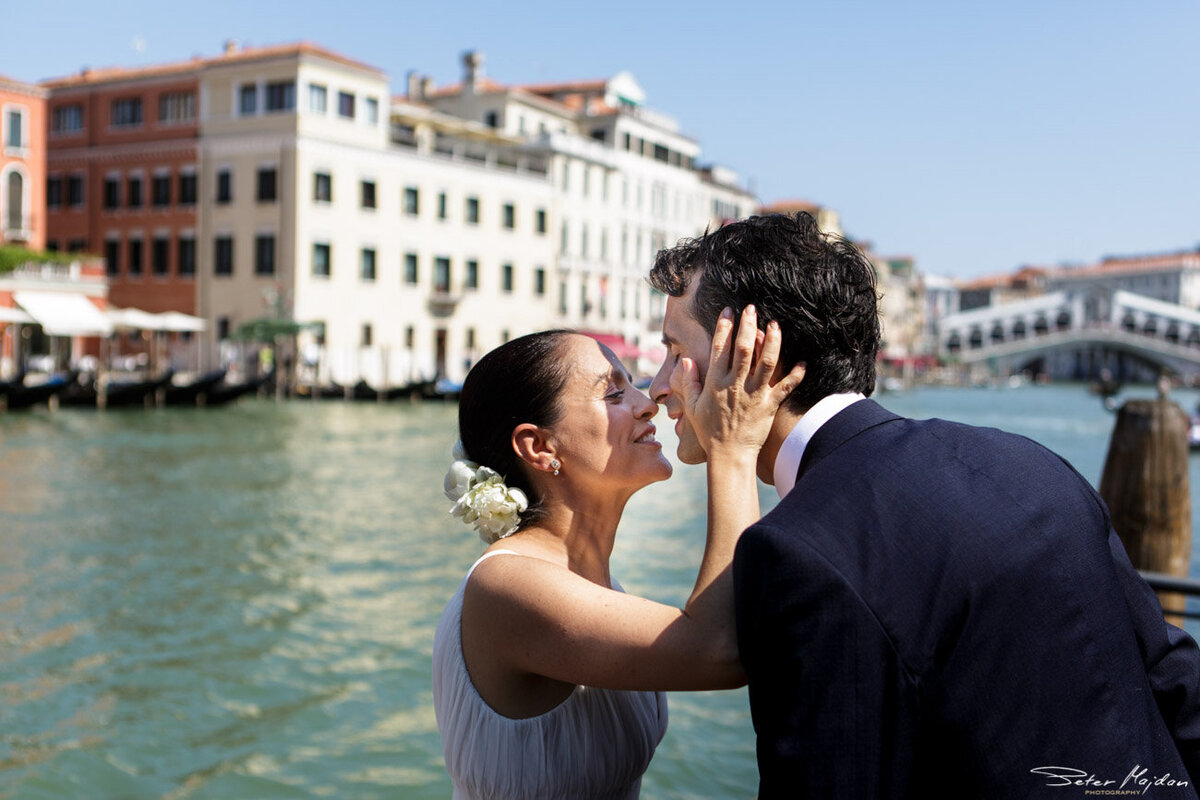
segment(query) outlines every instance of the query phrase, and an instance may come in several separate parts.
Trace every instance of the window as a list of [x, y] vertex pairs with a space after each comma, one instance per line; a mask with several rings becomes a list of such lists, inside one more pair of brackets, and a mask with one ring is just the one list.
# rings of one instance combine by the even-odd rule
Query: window
[[361, 331], [361, 347], [371, 347], [373, 340], [373, 332], [371, 324], [363, 324]]
[[55, 108], [52, 113], [51, 120], [51, 132], [57, 134], [78, 132], [83, 130], [83, 109], [81, 104], [73, 104]]
[[561, 280], [559, 284], [559, 314], [565, 316], [568, 312], [568, 288], [565, 280]]
[[259, 202], [274, 202], [277, 197], [277, 171], [275, 166], [259, 168], [257, 174], [257, 192], [256, 197]]
[[327, 89], [325, 86], [316, 84], [309, 84], [309, 110], [315, 113], [321, 114], [325, 114], [327, 110]]
[[478, 289], [478, 261], [473, 259], [465, 262], [465, 266], [464, 289]]
[[156, 207], [164, 207], [170, 205], [170, 198], [171, 178], [169, 174], [159, 174], [152, 177], [152, 205]]
[[78, 239], [75, 238], [67, 240], [67, 252], [75, 253], [84, 252], [87, 248], [87, 241], [84, 239]]
[[120, 204], [120, 178], [117, 176], [107, 176], [104, 181], [103, 206], [104, 210], [112, 210], [118, 208]]
[[186, 92], [173, 92], [164, 94], [159, 97], [159, 122], [168, 122], [168, 123], [189, 121], [195, 119], [195, 92], [188, 91]]
[[409, 285], [417, 285], [419, 280], [418, 263], [418, 257], [416, 253], [409, 252], [404, 255], [404, 282]]
[[143, 242], [141, 238], [136, 237], [130, 239], [128, 243], [127, 262], [127, 274], [131, 277], [141, 277], [143, 268]]
[[152, 273], [157, 277], [166, 277], [169, 272], [169, 257], [170, 241], [167, 237], [157, 236], [153, 239], [152, 245], [151, 260]]
[[546, 271], [544, 267], [539, 267], [535, 270], [534, 277], [534, 291], [535, 295], [540, 297], [545, 295]]
[[5, 114], [6, 131], [4, 141], [6, 147], [11, 148], [23, 148], [25, 145], [24, 128], [24, 116], [22, 111], [18, 110], [8, 110]]
[[451, 266], [450, 259], [445, 257], [436, 257], [434, 265], [434, 284], [435, 292], [442, 294], [450, 292], [451, 274]]
[[441, 192], [438, 196], [438, 209], [437, 213], [438, 219], [445, 220], [447, 217], [447, 196], [445, 192]]
[[515, 228], [515, 206], [510, 203], [508, 204], [504, 204], [502, 211], [503, 227], [506, 229], [511, 230]]
[[360, 277], [363, 282], [374, 282], [376, 279], [376, 250], [372, 248], [364, 248], [361, 250], [360, 263]]
[[475, 197], [467, 197], [465, 205], [465, 221], [469, 224], [479, 224], [479, 200]]
[[501, 287], [503, 292], [508, 293], [512, 293], [513, 289], [513, 265], [509, 263], [502, 264], [501, 279]]
[[232, 173], [230, 169], [222, 169], [217, 172], [216, 189], [216, 202], [219, 204], [227, 204], [232, 202]]
[[143, 180], [141, 175], [131, 175], [128, 180], [127, 185], [127, 193], [126, 202], [128, 207], [133, 208], [140, 208], [144, 205], [143, 192]]
[[48, 208], [58, 208], [62, 205], [63, 197], [63, 178], [58, 175], [47, 177], [46, 192], [46, 200]]
[[484, 116], [484, 124], [489, 127], [494, 129], [498, 127], [499, 123], [498, 115], [496, 111], [487, 111]]
[[178, 267], [178, 273], [180, 277], [190, 277], [195, 275], [196, 257], [196, 248], [194, 236], [189, 235], [179, 237], [177, 245]]
[[312, 275], [316, 277], [329, 277], [331, 273], [331, 246], [327, 243], [314, 243], [312, 261]]
[[142, 102], [140, 98], [118, 99], [112, 102], [110, 112], [110, 124], [114, 127], [131, 127], [140, 126], [142, 122]]
[[54, 239], [47, 239], [45, 248], [47, 252], [58, 252], [60, 248], [58, 240]]
[[119, 276], [120, 270], [120, 241], [116, 239], [110, 239], [105, 241], [104, 253], [106, 264], [106, 272], [109, 277], [115, 277]]
[[217, 338], [219, 342], [229, 338], [231, 327], [231, 322], [229, 316], [222, 316], [217, 318]]
[[256, 237], [255, 244], [255, 274], [259, 276], [269, 276], [275, 274], [275, 236], [271, 234], [261, 234]]
[[315, 202], [332, 203], [332, 190], [331, 173], [326, 173], [318, 172], [314, 174], [314, 193], [313, 198]]
[[197, 187], [196, 176], [194, 172], [180, 173], [179, 180], [179, 203], [182, 205], [195, 205], [196, 201]]
[[82, 175], [70, 175], [67, 181], [67, 202], [69, 206], [78, 207], [84, 205], [84, 180]]
[[232, 276], [234, 269], [234, 256], [233, 239], [230, 235], [216, 237], [214, 241], [214, 274], [218, 276]]
[[238, 106], [240, 115], [254, 115], [257, 111], [257, 84], [245, 84], [240, 87], [239, 94], [239, 104]]
[[545, 209], [537, 209], [535, 216], [535, 230], [540, 235], [546, 234], [547, 230], [547, 213]]
[[278, 112], [295, 110], [295, 81], [289, 81], [271, 82], [266, 85], [264, 109], [267, 112]]
[[338, 112], [341, 117], [353, 119], [355, 115], [355, 95], [345, 92], [339, 92], [338, 97]]
[[376, 185], [374, 181], [367, 181], [361, 181], [361, 207], [365, 209], [372, 209], [376, 208]]
[[406, 187], [404, 191], [404, 214], [411, 216], [418, 216], [419, 212], [419, 189], [416, 187]]
[[410, 325], [405, 327], [405, 347], [411, 350], [414, 346], [415, 332], [414, 327]]
[[372, 97], [365, 98], [365, 114], [367, 123], [371, 125], [378, 125], [379, 117], [379, 103], [377, 99]]

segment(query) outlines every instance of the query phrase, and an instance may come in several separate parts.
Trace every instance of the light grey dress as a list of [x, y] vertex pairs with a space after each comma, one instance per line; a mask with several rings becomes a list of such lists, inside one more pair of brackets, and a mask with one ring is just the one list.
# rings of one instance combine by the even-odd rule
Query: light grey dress
[[453, 800], [547, 800], [553, 798], [630, 800], [639, 796], [641, 778], [668, 726], [665, 693], [609, 690], [578, 686], [562, 704], [539, 716], [523, 719], [506, 718], [493, 710], [477, 692], [466, 669], [461, 644], [462, 593], [471, 573], [485, 558], [514, 551], [498, 550], [484, 554], [475, 564], [445, 608], [435, 635], [432, 676], [435, 711], [447, 769], [454, 785]]

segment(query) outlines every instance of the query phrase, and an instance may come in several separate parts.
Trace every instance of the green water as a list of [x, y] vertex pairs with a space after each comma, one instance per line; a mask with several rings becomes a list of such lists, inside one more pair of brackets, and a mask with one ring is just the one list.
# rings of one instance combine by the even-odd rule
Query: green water
[[[107, 412], [63, 411], [0, 415], [0, 798], [448, 798], [429, 686], [432, 637], [440, 610], [483, 545], [448, 515], [440, 484], [454, 436], [454, 406], [252, 402], [226, 409]], [[643, 784], [646, 798], [751, 798], [757, 781], [745, 690], [671, 695], [671, 726]], [[882, 398], [885, 405], [914, 416], [941, 416], [1021, 431], [1060, 451], [1095, 483], [1100, 473], [1113, 418], [1077, 386], [1011, 390], [925, 390]], [[672, 479], [635, 496], [618, 537], [613, 572], [629, 591], [678, 605], [687, 597], [703, 538], [704, 486], [702, 470], [682, 466]], [[661, 425], [667, 452], [674, 453], [669, 424]], [[1195, 395], [1175, 398], [1191, 410]]]

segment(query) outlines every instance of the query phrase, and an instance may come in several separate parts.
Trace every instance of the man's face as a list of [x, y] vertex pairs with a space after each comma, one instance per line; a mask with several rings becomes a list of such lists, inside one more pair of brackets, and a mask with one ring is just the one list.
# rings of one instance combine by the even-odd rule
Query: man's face
[[666, 407], [669, 418], [676, 420], [675, 429], [678, 439], [678, 457], [683, 463], [694, 464], [704, 463], [707, 457], [690, 425], [683, 416], [682, 400], [670, 387], [671, 374], [680, 358], [690, 358], [697, 364], [701, 385], [705, 379], [711, 351], [711, 336], [690, 312], [697, 281], [693, 276], [683, 296], [667, 298], [663, 322], [663, 342], [667, 349], [666, 359], [649, 387], [652, 400]]

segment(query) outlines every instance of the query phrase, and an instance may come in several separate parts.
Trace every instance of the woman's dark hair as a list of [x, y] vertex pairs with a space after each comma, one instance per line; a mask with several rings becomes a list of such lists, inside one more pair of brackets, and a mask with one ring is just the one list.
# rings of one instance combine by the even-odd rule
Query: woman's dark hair
[[676, 298], [684, 295], [694, 274], [698, 281], [690, 313], [711, 334], [722, 309], [729, 306], [737, 312], [752, 302], [757, 308], [760, 328], [775, 319], [782, 331], [781, 366], [787, 371], [800, 362], [806, 362], [806, 376], [785, 402], [789, 409], [801, 414], [830, 393], [857, 391], [870, 396], [876, 383], [875, 364], [881, 336], [877, 306], [878, 300], [874, 267], [855, 245], [839, 236], [821, 233], [813, 216], [802, 211], [795, 216], [775, 215], [750, 217], [659, 252], [648, 279], [653, 287]]
[[459, 427], [460, 439], [469, 459], [493, 470], [503, 476], [507, 485], [521, 489], [529, 499], [529, 508], [520, 516], [522, 529], [538, 519], [544, 514], [541, 500], [534, 488], [525, 465], [512, 448], [512, 432], [517, 425], [527, 423], [542, 426], [552, 425], [562, 417], [560, 398], [570, 373], [570, 364], [560, 356], [564, 342], [573, 332], [565, 330], [553, 330], [526, 335], [512, 340], [487, 353], [471, 368], [464, 382], [459, 401]]

